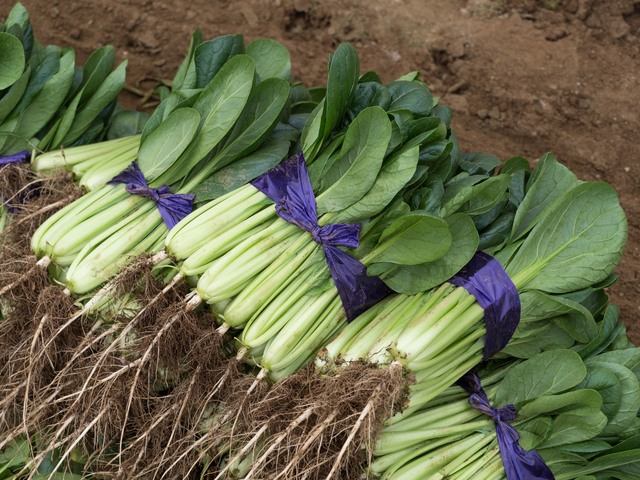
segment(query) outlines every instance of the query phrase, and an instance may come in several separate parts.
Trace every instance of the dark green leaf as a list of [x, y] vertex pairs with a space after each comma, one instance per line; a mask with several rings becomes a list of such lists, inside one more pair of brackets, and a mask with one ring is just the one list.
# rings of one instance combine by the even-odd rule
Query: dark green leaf
[[613, 340], [612, 334], [617, 322], [620, 312], [618, 307], [612, 304], [611, 304], [607, 310], [603, 320], [600, 322], [598, 334], [596, 336], [593, 340], [579, 350], [577, 351], [583, 359], [596, 355], [606, 348]]
[[635, 419], [640, 408], [640, 388], [638, 380], [631, 370], [619, 364], [600, 361], [600, 358], [597, 356], [586, 360], [585, 364], [590, 368], [593, 367], [606, 369], [615, 374], [619, 381], [622, 389], [622, 394], [620, 407], [614, 418], [607, 424], [603, 431], [604, 436], [620, 435], [629, 427], [630, 427]]
[[622, 399], [622, 388], [620, 382], [615, 374], [606, 368], [589, 367], [585, 379], [576, 387], [579, 389], [592, 389], [598, 391], [603, 400], [602, 411], [610, 421], [614, 418], [620, 409]]
[[7, 33], [0, 33], [0, 90], [7, 88], [19, 80], [23, 73], [25, 64], [25, 57], [22, 43], [19, 39]]
[[17, 105], [25, 91], [30, 77], [31, 67], [28, 66], [22, 75], [8, 90], [0, 100], [0, 123], [1, 125], [15, 107]]
[[11, 118], [19, 115], [38, 93], [43, 89], [45, 84], [60, 70], [60, 54], [57, 52], [53, 52], [45, 57], [42, 62], [33, 69], [25, 91], [20, 100], [13, 110], [8, 118]]
[[131, 110], [125, 110], [118, 113], [112, 118], [111, 125], [107, 134], [107, 139], [110, 140], [135, 135], [141, 133], [150, 117], [148, 113]]
[[603, 183], [583, 183], [564, 195], [553, 210], [548, 213], [534, 228], [507, 268], [507, 272], [520, 290], [524, 287], [556, 293], [579, 290], [607, 278], [620, 260], [627, 239], [627, 227], [626, 216], [619, 204], [617, 194], [613, 188]]
[[607, 418], [601, 411], [593, 415], [584, 415], [562, 414], [557, 416], [554, 420], [554, 430], [550, 437], [544, 444], [544, 448], [548, 448], [580, 442], [592, 439], [600, 433], [607, 424]]
[[415, 265], [427, 262], [431, 262], [443, 256], [450, 249], [452, 242], [452, 237], [447, 223], [442, 219], [424, 212], [415, 211], [396, 219], [391, 225], [384, 230], [376, 248], [375, 263], [393, 263], [405, 265]]
[[322, 192], [317, 198], [317, 207], [318, 215], [343, 210], [359, 200], [366, 194], [373, 185], [382, 165], [386, 150], [391, 134], [391, 126], [384, 110], [378, 107], [371, 107], [362, 111], [347, 131], [340, 153], [340, 158], [336, 161], [322, 178], [320, 186]]
[[377, 73], [373, 71], [368, 71], [360, 76], [358, 83], [361, 83], [374, 82], [382, 84], [382, 80], [381, 79]]
[[464, 214], [454, 214], [446, 219], [452, 239], [451, 247], [444, 255], [434, 261], [415, 265], [402, 265], [394, 270], [390, 275], [384, 278], [385, 283], [396, 292], [412, 295], [436, 286], [449, 279], [463, 267], [473, 256], [476, 250], [478, 241], [477, 233], [470, 218]]
[[264, 146], [251, 154], [217, 171], [203, 183], [196, 193], [196, 202], [200, 203], [217, 198], [249, 182], [278, 165], [285, 157], [289, 148], [289, 141], [280, 141]]
[[81, 99], [82, 104], [91, 98], [102, 84], [107, 78], [111, 72], [115, 64], [115, 49], [112, 45], [107, 45], [96, 50], [88, 59], [83, 68], [83, 80], [78, 88], [83, 89]]
[[417, 165], [418, 159], [418, 148], [414, 147], [413, 149], [384, 163], [373, 185], [367, 193], [358, 201], [341, 212], [334, 223], [353, 223], [376, 215], [386, 207], [389, 203], [411, 178]]
[[438, 105], [432, 109], [431, 114], [432, 115], [439, 117], [444, 124], [449, 128], [451, 127], [451, 123], [453, 115], [452, 111], [450, 107], [445, 105]]
[[462, 155], [464, 161], [460, 163], [460, 168], [469, 172], [470, 175], [474, 175], [478, 174], [491, 176], [495, 172], [496, 168], [502, 165], [502, 162], [495, 156], [489, 153], [482, 152], [466, 153]]
[[577, 177], [564, 166], [557, 162], [553, 155], [549, 153], [542, 157], [536, 166], [526, 186], [526, 194], [517, 211], [512, 237], [512, 241], [516, 240], [533, 227], [542, 217], [542, 212], [557, 199], [576, 186]]
[[253, 58], [256, 64], [256, 70], [258, 77], [261, 81], [273, 77], [282, 79], [288, 81], [291, 74], [290, 52], [282, 45], [275, 40], [267, 39], [257, 39], [249, 44], [246, 48], [246, 53]]
[[389, 112], [401, 109], [409, 110], [414, 115], [420, 117], [429, 115], [433, 105], [433, 98], [429, 90], [424, 86], [419, 83], [411, 81], [395, 81], [386, 86], [391, 94], [392, 101], [388, 108]]
[[519, 156], [511, 157], [505, 161], [500, 170], [500, 173], [505, 174], [513, 174], [522, 171], [530, 172], [530, 166], [529, 162], [524, 158]]
[[195, 51], [194, 58], [196, 77], [196, 88], [205, 88], [218, 73], [224, 64], [234, 56], [245, 53], [244, 40], [241, 34], [235, 35], [226, 35], [203, 43], [198, 46]]
[[106, 106], [110, 104], [117, 96], [124, 86], [126, 73], [127, 61], [125, 60], [102, 82], [80, 110], [76, 114], [72, 124], [64, 138], [60, 143], [65, 144], [71, 143], [81, 135]]
[[511, 212], [507, 212], [502, 215], [487, 229], [480, 234], [480, 242], [478, 248], [480, 250], [485, 250], [503, 244], [507, 239], [510, 233], [515, 214]]
[[148, 182], [156, 178], [172, 165], [186, 149], [196, 134], [200, 118], [199, 113], [193, 109], [184, 108], [176, 111], [149, 136], [141, 146], [138, 155], [138, 164]]
[[573, 415], [594, 415], [599, 412], [603, 405], [603, 400], [598, 391], [591, 389], [584, 388], [579, 390], [553, 395], [545, 395], [537, 398], [523, 406], [517, 413], [525, 418], [533, 417], [544, 414], [565, 412], [569, 411]]
[[311, 100], [317, 103], [318, 103], [322, 102], [326, 94], [327, 89], [324, 87], [312, 87], [308, 89], [308, 91], [311, 97]]
[[200, 122], [199, 131], [194, 141], [189, 147], [183, 159], [166, 173], [171, 174], [167, 183], [172, 183], [182, 177], [211, 151], [225, 136], [231, 129], [241, 114], [248, 100], [254, 81], [255, 64], [248, 55], [237, 55], [224, 64], [216, 76], [201, 93], [193, 108], [200, 114]]
[[202, 34], [200, 29], [197, 27], [191, 38], [188, 53], [179, 68], [173, 80], [172, 85], [173, 90], [179, 90], [183, 87], [183, 82], [187, 73], [188, 68], [191, 63], [196, 49], [202, 42]]
[[544, 395], [560, 393], [570, 390], [577, 385], [585, 378], [587, 371], [578, 353], [568, 350], [553, 350], [551, 351], [543, 352], [511, 368], [501, 383], [496, 394], [495, 404], [496, 408], [509, 404], [514, 404], [518, 410], [526, 403]]

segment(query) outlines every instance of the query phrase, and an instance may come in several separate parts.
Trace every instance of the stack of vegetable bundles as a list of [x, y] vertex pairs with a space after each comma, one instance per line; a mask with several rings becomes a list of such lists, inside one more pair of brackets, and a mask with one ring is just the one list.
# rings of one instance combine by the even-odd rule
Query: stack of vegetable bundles
[[[74, 67], [73, 50], [35, 47], [25, 10], [17, 4], [0, 34], [1, 54], [11, 60], [12, 77], [0, 93], [0, 132], [10, 132], [0, 143], [2, 156], [33, 148], [49, 152], [33, 158], [32, 169], [40, 174], [62, 167], [70, 169], [88, 193], [50, 217], [31, 237], [31, 246], [64, 294], [84, 308], [50, 328], [51, 312], [28, 319], [37, 327], [35, 338], [20, 343], [0, 372], [8, 380], [0, 406], [0, 473], [33, 470], [54, 474], [126, 467], [126, 476], [187, 475], [180, 465], [222, 478], [354, 478], [362, 473], [387, 479], [556, 479], [636, 478], [640, 467], [639, 350], [630, 345], [604, 290], [618, 279], [612, 272], [620, 259], [627, 237], [626, 219], [614, 190], [604, 183], [581, 182], [549, 153], [531, 170], [528, 160], [515, 156], [503, 163], [490, 153], [463, 153], [451, 126], [452, 110], [439, 104], [415, 71], [385, 85], [374, 71], [362, 75], [356, 50], [342, 43], [329, 60], [327, 88], [307, 88], [292, 82], [289, 52], [274, 40], [259, 39], [246, 46], [240, 34], [205, 41], [196, 29], [186, 57], [153, 115], [116, 111], [115, 97], [124, 83], [124, 64], [111, 73], [116, 58], [112, 46], [98, 49], [83, 68]], [[297, 381], [326, 385], [355, 371], [363, 378], [387, 378], [406, 387], [385, 390], [385, 380], [315, 407], [311, 387], [285, 403], [279, 392]], [[77, 322], [83, 324], [64, 365], [53, 365], [49, 385], [36, 392], [32, 371], [13, 368], [13, 358], [47, 359], [48, 352]], [[190, 351], [181, 344], [180, 325], [193, 310], [218, 328], [207, 332], [218, 344], [203, 364], [193, 359], [198, 337]], [[206, 377], [213, 387], [196, 402], [193, 398], [207, 361], [223, 367]], [[152, 282], [159, 295], [146, 299], [138, 284]], [[43, 412], [57, 404], [70, 410], [52, 414], [43, 430]], [[278, 421], [288, 410], [302, 412], [292, 422]], [[265, 420], [257, 409], [274, 404], [271, 416]], [[96, 417], [77, 419], [79, 404]], [[129, 417], [135, 411], [153, 412], [143, 420]], [[138, 286], [125, 293], [120, 282], [132, 282]], [[162, 358], [162, 354], [180, 352], [181, 358]], [[162, 448], [146, 456], [154, 442]]]

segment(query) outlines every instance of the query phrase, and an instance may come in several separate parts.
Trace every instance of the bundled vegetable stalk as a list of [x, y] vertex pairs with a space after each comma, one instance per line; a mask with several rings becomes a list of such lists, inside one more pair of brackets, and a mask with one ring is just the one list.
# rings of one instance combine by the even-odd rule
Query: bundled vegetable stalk
[[572, 350], [559, 349], [538, 354], [521, 363], [513, 361], [497, 366], [489, 364], [477, 377], [473, 374], [466, 376], [462, 384], [469, 393], [464, 393], [461, 387], [450, 387], [424, 407], [384, 430], [376, 446], [377, 459], [371, 465], [373, 473], [387, 479], [404, 478], [500, 479], [511, 478], [512, 473], [521, 477], [566, 479], [603, 477], [624, 478], [638, 468], [640, 439], [640, 419], [637, 415], [640, 404], [640, 390], [637, 377], [640, 360], [640, 349], [633, 347], [628, 340], [611, 345], [610, 335], [615, 329], [619, 310], [610, 304], [600, 325], [600, 332], [590, 343], [578, 345]]

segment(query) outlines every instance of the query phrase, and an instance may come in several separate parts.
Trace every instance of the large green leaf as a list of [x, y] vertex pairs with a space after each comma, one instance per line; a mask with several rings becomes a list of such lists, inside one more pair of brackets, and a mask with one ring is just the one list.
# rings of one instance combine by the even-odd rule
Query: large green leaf
[[449, 279], [463, 267], [474, 256], [478, 243], [478, 235], [474, 227], [473, 222], [467, 215], [461, 213], [452, 215], [446, 219], [452, 239], [452, 243], [446, 254], [433, 261], [416, 265], [402, 265], [393, 270], [390, 275], [384, 277], [384, 282], [396, 292], [412, 295], [436, 286]]
[[529, 418], [539, 415], [564, 411], [570, 411], [571, 414], [578, 415], [592, 415], [599, 412], [603, 404], [603, 400], [599, 393], [595, 390], [589, 389], [578, 390], [555, 395], [545, 395], [537, 398], [523, 406], [517, 413], [524, 418]]
[[559, 327], [552, 322], [521, 322], [518, 326], [515, 333], [505, 348], [500, 351], [496, 356], [500, 358], [505, 357], [530, 358], [546, 350], [563, 349], [569, 348], [574, 345], [575, 341], [565, 330]]
[[[456, 194], [450, 199], [448, 199], [448, 193], [445, 189], [445, 196], [443, 200], [444, 206], [441, 208], [440, 215], [445, 217], [459, 210], [464, 212], [471, 216], [479, 215], [486, 212], [490, 211], [501, 198], [508, 186], [511, 177], [507, 175], [498, 175], [494, 177], [487, 178], [483, 176], [473, 175], [466, 180], [464, 186], [458, 190]], [[466, 183], [474, 182], [485, 178], [487, 179], [469, 186]], [[458, 186], [461, 183], [456, 182]]]
[[26, 89], [30, 76], [31, 68], [29, 65], [20, 78], [14, 83], [11, 86], [0, 100], [0, 123], [1, 125], [21, 99]]
[[218, 73], [224, 64], [231, 58], [237, 55], [244, 53], [244, 40], [241, 34], [235, 35], [226, 35], [200, 44], [195, 51], [194, 58], [196, 77], [196, 88], [205, 88]]
[[[16, 119], [15, 126], [13, 130], [15, 134], [23, 139], [29, 139], [44, 127], [60, 107], [71, 85], [73, 79], [75, 55], [73, 50], [67, 50], [60, 60], [60, 70], [50, 79], [46, 83], [30, 104], [26, 107]], [[29, 147], [25, 141], [15, 141], [5, 144], [4, 150], [8, 153], [12, 153]]]
[[289, 92], [289, 82], [279, 78], [269, 78], [260, 83], [253, 89], [245, 107], [233, 128], [221, 144], [221, 149], [215, 158], [216, 168], [224, 167], [235, 160], [249, 154], [259, 147], [276, 125], [286, 104]]
[[60, 119], [60, 122], [52, 140], [52, 144], [54, 148], [59, 146], [71, 127], [77, 111], [82, 95], [82, 91], [78, 93], [67, 107], [63, 115]]
[[213, 79], [202, 92], [193, 108], [200, 114], [200, 121], [199, 130], [195, 139], [180, 161], [175, 164], [167, 172], [168, 179], [165, 183], [169, 184], [182, 178], [219, 143], [230, 130], [243, 111], [251, 92], [254, 81], [255, 63], [248, 55], [237, 55], [225, 63]]
[[351, 103], [357, 87], [359, 71], [359, 59], [354, 48], [347, 43], [342, 43], [330, 59], [326, 94], [323, 100], [311, 114], [303, 130], [301, 140], [302, 150], [308, 163], [312, 162], [320, 151], [323, 144], [344, 114]]
[[0, 90], [7, 88], [19, 80], [23, 73], [25, 64], [25, 59], [23, 46], [19, 39], [7, 33], [0, 33]]
[[615, 363], [601, 362], [597, 356], [589, 359], [584, 363], [590, 368], [593, 367], [606, 369], [615, 374], [621, 384], [622, 394], [620, 407], [614, 418], [609, 421], [602, 433], [607, 436], [618, 435], [625, 431], [632, 423], [636, 417], [637, 413], [640, 408], [640, 388], [638, 380], [631, 370], [621, 365]]
[[17, 2], [12, 9], [6, 19], [5, 24], [6, 27], [9, 28], [14, 25], [19, 26], [21, 30], [25, 30], [29, 22], [29, 16], [28, 12], [24, 6], [19, 2]]
[[387, 109], [390, 111], [405, 109], [410, 111], [414, 116], [428, 116], [433, 106], [433, 98], [429, 90], [422, 84], [418, 82], [399, 80], [386, 85], [391, 95], [391, 103]]
[[578, 352], [583, 359], [598, 354], [608, 346], [613, 339], [611, 338], [618, 320], [619, 314], [620, 312], [618, 307], [612, 304], [610, 304], [605, 314], [603, 319], [600, 323], [598, 334], [588, 344], [581, 348]]
[[557, 416], [554, 420], [554, 430], [550, 437], [544, 444], [544, 448], [548, 448], [585, 441], [591, 439], [599, 434], [607, 424], [607, 417], [601, 412], [591, 415], [584, 415], [562, 414]]
[[386, 114], [380, 107], [371, 107], [362, 111], [348, 129], [340, 152], [340, 156], [323, 177], [320, 183], [321, 194], [317, 197], [317, 205], [318, 215], [343, 210], [362, 198], [373, 185], [380, 170], [391, 134], [391, 126]]
[[277, 41], [270, 39], [257, 39], [246, 46], [246, 53], [253, 58], [256, 63], [256, 71], [258, 76], [261, 81], [272, 77], [280, 78], [288, 81], [291, 74], [291, 64], [289, 51]]
[[88, 59], [83, 68], [83, 76], [82, 81], [77, 90], [83, 89], [81, 98], [81, 102], [84, 103], [93, 96], [100, 86], [107, 78], [111, 72], [115, 64], [115, 49], [112, 45], [107, 45], [96, 50]]
[[518, 208], [513, 226], [512, 241], [516, 240], [533, 227], [541, 219], [541, 215], [544, 209], [571, 189], [577, 185], [577, 178], [571, 171], [557, 161], [552, 153], [548, 153], [542, 157], [536, 166], [527, 184], [525, 196]]
[[517, 430], [520, 435], [519, 444], [526, 450], [532, 450], [549, 438], [553, 430], [553, 421], [551, 417], [547, 416], [540, 416], [516, 427]]
[[327, 138], [333, 129], [349, 106], [355, 94], [358, 81], [359, 71], [359, 59], [357, 53], [353, 47], [347, 43], [342, 43], [338, 48], [330, 61], [327, 88], [327, 92], [325, 97], [324, 108], [322, 112], [324, 129], [323, 138]]
[[604, 476], [599, 478], [607, 478], [609, 472], [619, 479], [637, 479], [639, 476], [631, 477], [633, 476], [626, 477], [618, 476], [622, 471], [618, 469], [634, 466], [636, 469], [640, 467], [640, 449], [635, 449], [622, 452], [619, 452], [608, 455], [601, 456], [592, 461], [586, 466], [574, 470], [560, 476], [556, 476], [557, 480], [568, 480], [592, 474], [600, 474]]
[[380, 263], [393, 263], [405, 265], [415, 265], [436, 260], [448, 252], [452, 243], [452, 238], [448, 225], [445, 220], [424, 212], [414, 211], [397, 219], [383, 231], [377, 246], [374, 250], [375, 262]]
[[142, 144], [138, 153], [138, 163], [148, 183], [156, 178], [173, 164], [186, 149], [196, 134], [200, 119], [199, 113], [195, 109], [184, 108], [176, 111], [155, 130]]
[[111, 125], [107, 134], [107, 139], [110, 140], [121, 138], [138, 134], [142, 132], [150, 116], [148, 113], [131, 110], [125, 110], [117, 113], [111, 120]]
[[495, 407], [501, 407], [508, 404], [514, 404], [518, 410], [526, 403], [544, 395], [559, 393], [569, 390], [577, 385], [585, 378], [587, 370], [578, 354], [569, 350], [554, 350], [541, 353], [511, 368], [501, 383], [496, 394]]
[[70, 128], [60, 143], [67, 144], [74, 142], [91, 124], [104, 108], [108, 106], [117, 96], [124, 86], [126, 74], [127, 60], [125, 60], [103, 81], [91, 96], [77, 113], [74, 118]]
[[191, 38], [188, 53], [187, 55], [181, 64], [173, 80], [172, 85], [173, 90], [180, 90], [182, 86], [188, 68], [191, 63], [196, 49], [202, 42], [202, 33], [200, 29], [196, 28]]
[[417, 165], [419, 150], [417, 146], [412, 149], [397, 156], [389, 161], [385, 161], [371, 189], [358, 201], [346, 209], [340, 212], [338, 217], [334, 223], [351, 223], [374, 216], [384, 209], [388, 204], [413, 176]]
[[196, 192], [196, 202], [200, 203], [217, 198], [249, 182], [278, 165], [287, 155], [290, 144], [288, 141], [280, 141], [266, 145], [247, 156], [224, 167], [216, 172], [206, 180]]
[[600, 368], [593, 366], [588, 367], [587, 375], [583, 381], [578, 385], [577, 389], [592, 389], [598, 391], [603, 401], [602, 410], [609, 420], [613, 419], [619, 411], [622, 400], [622, 389], [621, 384], [616, 375], [606, 368]]
[[621, 257], [627, 238], [627, 223], [625, 214], [619, 204], [617, 194], [612, 187], [604, 183], [583, 183], [566, 194], [556, 205], [533, 229], [506, 269], [518, 288], [538, 289], [546, 292], [559, 293], [582, 289], [606, 278], [614, 269]]
[[45, 57], [32, 71], [25, 91], [20, 100], [11, 113], [9, 118], [19, 115], [23, 110], [42, 89], [49, 80], [60, 71], [60, 52], [54, 51]]

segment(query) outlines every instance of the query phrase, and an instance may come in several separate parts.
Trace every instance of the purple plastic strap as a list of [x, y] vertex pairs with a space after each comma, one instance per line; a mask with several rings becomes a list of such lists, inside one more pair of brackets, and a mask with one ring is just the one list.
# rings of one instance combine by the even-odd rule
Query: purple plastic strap
[[540, 456], [535, 450], [527, 451], [520, 446], [518, 441], [520, 437], [516, 430], [508, 422], [515, 420], [517, 416], [515, 405], [507, 405], [499, 409], [493, 408], [490, 403], [475, 369], [472, 369], [456, 383], [471, 395], [469, 402], [473, 408], [487, 415], [493, 419], [495, 424], [500, 451], [506, 474], [508, 480], [554, 480], [553, 474]]
[[[14, 163], [20, 163], [25, 160], [29, 158], [31, 154], [28, 150], [24, 150], [15, 154], [7, 156], [0, 156], [0, 168], [6, 165]], [[16, 213], [17, 209], [15, 206], [17, 199], [17, 203], [21, 203], [25, 201], [29, 195], [28, 192], [26, 192], [13, 199], [15, 200], [10, 203], [8, 199], [6, 199], [0, 195], [0, 204], [6, 205], [8, 209], [11, 213]]]
[[6, 156], [0, 156], [0, 167], [8, 164], [15, 163], [20, 163], [31, 156], [30, 152], [27, 149], [12, 155]]
[[196, 195], [190, 194], [171, 194], [168, 186], [163, 186], [159, 189], [155, 189], [148, 187], [146, 180], [136, 161], [135, 161], [122, 172], [113, 178], [108, 184], [126, 184], [125, 190], [131, 194], [151, 198], [157, 205], [157, 207], [165, 223], [170, 230], [182, 219], [192, 212], [193, 201]]
[[465, 267], [464, 267], [448, 282], [454, 285], [463, 287], [476, 298], [481, 307], [485, 310], [486, 338], [484, 349], [484, 359], [486, 360], [504, 348], [510, 340], [518, 325], [520, 318], [521, 307], [519, 294], [513, 282], [497, 260], [484, 252], [478, 251]]
[[392, 292], [380, 278], [366, 275], [366, 266], [337, 247], [357, 248], [359, 244], [358, 236], [361, 225], [343, 224], [334, 224], [320, 227], [317, 222], [316, 203], [303, 153], [299, 153], [253, 181], [252, 185], [276, 202], [276, 212], [278, 216], [310, 233], [315, 241], [323, 246], [329, 268], [342, 302], [349, 322]]

